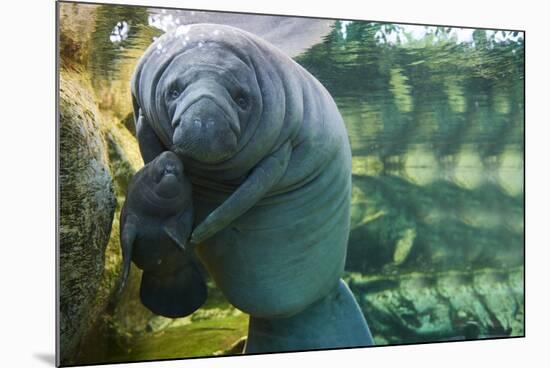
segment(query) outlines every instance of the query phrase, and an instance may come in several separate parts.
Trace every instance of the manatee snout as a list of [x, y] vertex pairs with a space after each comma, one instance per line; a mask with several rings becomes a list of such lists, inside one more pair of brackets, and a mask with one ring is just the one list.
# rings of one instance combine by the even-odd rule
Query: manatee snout
[[160, 154], [155, 162], [156, 168], [157, 166], [157, 171], [161, 174], [161, 178], [166, 175], [170, 175], [181, 176], [184, 170], [183, 165], [180, 160], [176, 154], [170, 151], [165, 151]]
[[240, 129], [237, 116], [232, 116], [231, 112], [226, 112], [222, 106], [212, 98], [207, 97], [203, 97], [188, 107], [181, 117], [177, 117], [173, 125], [178, 126], [179, 124], [183, 124], [192, 129], [198, 129], [207, 131], [215, 129], [220, 130], [227, 130], [228, 127], [237, 138], [240, 134]]
[[238, 115], [224, 99], [220, 97], [204, 96], [196, 100], [180, 114], [175, 114], [172, 123], [174, 130], [173, 142], [177, 152], [202, 161], [211, 162], [219, 162], [232, 156], [236, 151], [240, 133], [239, 119]]
[[164, 151], [154, 163], [155, 165], [155, 170], [154, 181], [156, 182], [155, 189], [156, 193], [163, 198], [172, 198], [177, 196], [180, 194], [184, 171], [183, 165], [177, 155], [169, 151]]

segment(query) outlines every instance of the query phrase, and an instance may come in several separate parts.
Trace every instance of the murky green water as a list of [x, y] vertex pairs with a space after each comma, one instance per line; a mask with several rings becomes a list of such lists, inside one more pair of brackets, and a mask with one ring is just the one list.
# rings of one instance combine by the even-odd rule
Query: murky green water
[[[383, 26], [370, 23], [350, 23], [345, 39], [340, 31], [334, 30], [326, 41], [296, 59], [328, 87], [344, 116], [352, 145], [354, 168], [355, 200], [364, 200], [366, 205], [354, 207], [354, 231], [366, 235], [371, 247], [380, 247], [404, 237], [412, 242], [408, 256], [392, 254], [399, 262], [373, 250], [362, 257], [351, 257], [348, 263], [351, 269], [362, 272], [374, 272], [392, 263], [399, 263], [399, 269], [415, 270], [418, 265], [440, 271], [451, 268], [508, 267], [523, 265], [523, 44], [522, 40], [499, 42], [487, 39], [485, 30], [474, 30], [471, 42], [457, 43], [452, 37], [443, 33], [436, 37], [429, 34], [423, 38], [399, 44], [378, 43], [375, 36]], [[351, 252], [359, 251], [361, 240], [355, 236], [351, 243]]]
[[523, 218], [524, 46], [521, 33], [478, 30], [448, 30], [432, 27], [394, 27], [372, 23], [353, 22], [349, 24], [337, 22], [335, 29], [324, 42], [296, 59], [321, 81], [333, 95], [344, 117], [352, 145], [354, 184], [352, 221], [347, 268], [351, 273], [350, 284], [361, 304], [378, 343], [393, 343], [519, 335], [523, 334]]
[[[353, 209], [346, 278], [360, 303], [378, 344], [388, 344], [523, 335], [524, 142], [524, 45], [522, 33], [387, 25], [375, 23], [336, 21], [322, 40], [294, 58], [326, 86], [336, 101], [347, 126], [353, 153]], [[100, 6], [97, 12], [88, 66], [97, 89], [101, 107], [116, 109], [112, 88], [129, 89], [129, 78], [135, 61], [152, 40], [166, 29], [198, 20], [218, 21], [233, 24], [253, 24], [261, 34], [266, 17], [246, 22], [217, 13], [217, 17], [203, 13], [167, 11], [126, 7]], [[269, 34], [284, 49], [285, 36]]]

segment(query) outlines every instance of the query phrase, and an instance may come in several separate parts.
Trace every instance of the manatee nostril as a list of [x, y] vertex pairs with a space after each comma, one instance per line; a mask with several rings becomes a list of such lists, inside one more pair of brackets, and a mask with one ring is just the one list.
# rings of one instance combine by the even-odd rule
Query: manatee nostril
[[164, 170], [164, 174], [174, 174], [176, 172], [176, 168], [175, 165], [169, 164], [168, 166], [167, 164]]
[[193, 123], [195, 127], [200, 128], [202, 125], [201, 119], [196, 117], [196, 118], [193, 119]]

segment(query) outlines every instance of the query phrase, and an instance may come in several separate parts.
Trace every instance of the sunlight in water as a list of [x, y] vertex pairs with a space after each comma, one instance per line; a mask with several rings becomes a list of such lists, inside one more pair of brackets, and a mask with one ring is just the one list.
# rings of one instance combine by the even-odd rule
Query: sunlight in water
[[454, 161], [454, 167], [453, 172], [454, 182], [466, 189], [473, 190], [477, 188], [488, 180], [487, 174], [480, 156], [474, 146], [470, 145], [465, 145], [458, 154], [453, 157]]
[[432, 150], [430, 150], [428, 146], [419, 144], [414, 146], [405, 154], [405, 158], [403, 166], [403, 173], [407, 179], [416, 184], [423, 186], [431, 183], [439, 178], [439, 171], [438, 162]]
[[523, 170], [524, 170], [522, 153], [515, 150], [507, 150], [502, 153], [499, 158], [500, 163], [498, 171], [499, 183], [505, 192], [512, 196], [518, 196], [523, 194], [524, 187], [523, 186]]

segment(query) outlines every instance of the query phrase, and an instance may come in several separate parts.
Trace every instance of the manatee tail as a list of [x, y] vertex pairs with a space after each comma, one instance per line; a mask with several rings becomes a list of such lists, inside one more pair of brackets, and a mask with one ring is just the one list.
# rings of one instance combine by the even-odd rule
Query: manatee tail
[[165, 275], [152, 274], [151, 272], [144, 271], [142, 275], [140, 294], [142, 304], [156, 314], [172, 318], [187, 316], [195, 311], [203, 305], [207, 296], [207, 290], [205, 282], [202, 276], [193, 265], [190, 264], [173, 274]]

